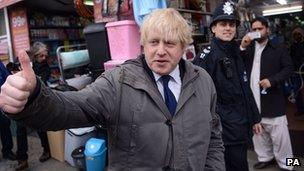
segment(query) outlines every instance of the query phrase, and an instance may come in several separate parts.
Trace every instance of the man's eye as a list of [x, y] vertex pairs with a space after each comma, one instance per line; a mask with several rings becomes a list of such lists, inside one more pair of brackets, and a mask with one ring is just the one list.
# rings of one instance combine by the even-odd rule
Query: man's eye
[[150, 44], [155, 45], [159, 42], [156, 40], [152, 40], [151, 39]]
[[262, 28], [254, 28], [253, 31], [258, 31], [264, 29]]
[[231, 27], [235, 27], [236, 25], [236, 23], [230, 23], [229, 26]]
[[168, 41], [164, 43], [168, 44], [166, 45], [172, 46], [176, 45], [176, 43], [172, 41]]

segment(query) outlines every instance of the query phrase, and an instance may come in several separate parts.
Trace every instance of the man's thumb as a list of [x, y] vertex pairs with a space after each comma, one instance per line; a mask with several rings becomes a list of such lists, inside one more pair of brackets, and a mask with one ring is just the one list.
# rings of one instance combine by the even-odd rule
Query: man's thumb
[[[2, 110], [2, 109], [5, 105], [3, 98], [0, 96], [0, 110]], [[0, 114], [1, 116], [1, 112]]]
[[21, 50], [18, 55], [19, 60], [22, 70], [24, 78], [29, 81], [32, 81], [33, 77], [35, 77], [35, 75], [30, 62], [30, 59], [27, 53], [25, 52], [27, 51]]

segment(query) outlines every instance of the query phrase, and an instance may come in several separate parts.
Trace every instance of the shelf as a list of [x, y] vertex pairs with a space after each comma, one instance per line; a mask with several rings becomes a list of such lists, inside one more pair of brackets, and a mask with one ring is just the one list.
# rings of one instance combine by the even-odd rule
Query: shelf
[[52, 69], [58, 69], [59, 68], [58, 64], [56, 65], [57, 64], [53, 64], [49, 66], [51, 70]]
[[195, 13], [204, 15], [208, 15], [212, 16], [212, 13], [208, 12], [203, 12], [195, 10], [183, 9], [179, 9], [181, 8], [177, 9], [176, 10], [180, 12], [191, 13]]
[[204, 36], [204, 34], [200, 33], [193, 33], [192, 36]]
[[33, 42], [37, 41], [44, 42], [53, 42], [68, 41], [83, 41], [85, 40], [81, 38], [77, 39], [67, 39], [69, 38], [65, 39], [55, 39], [41, 38], [34, 38], [30, 40]]
[[2, 35], [1, 37], [0, 35], [0, 39], [6, 39], [7, 37], [7, 35]]
[[29, 29], [82, 29], [85, 27], [79, 26], [30, 26]]

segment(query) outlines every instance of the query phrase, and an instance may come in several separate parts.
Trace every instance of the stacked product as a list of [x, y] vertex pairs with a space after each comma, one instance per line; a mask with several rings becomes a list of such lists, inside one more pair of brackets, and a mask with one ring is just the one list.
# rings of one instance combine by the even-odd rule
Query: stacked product
[[106, 24], [107, 31], [109, 43], [111, 58], [111, 60], [104, 63], [104, 69], [106, 70], [111, 69], [129, 59], [133, 59], [137, 57], [140, 53], [141, 52], [140, 43], [140, 37], [139, 28], [133, 20], [123, 20], [125, 21], [110, 22]]

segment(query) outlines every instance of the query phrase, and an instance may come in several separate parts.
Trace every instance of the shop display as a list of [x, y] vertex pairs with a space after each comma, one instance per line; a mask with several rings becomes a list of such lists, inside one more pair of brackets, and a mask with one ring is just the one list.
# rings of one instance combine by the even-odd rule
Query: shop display
[[49, 55], [48, 62], [52, 70], [51, 74], [51, 78], [49, 82], [53, 83], [58, 81], [60, 75], [57, 58], [56, 51], [59, 46], [76, 44], [80, 44], [85, 42], [83, 31], [84, 26], [88, 24], [89, 21], [80, 17], [76, 17], [72, 15], [69, 16], [46, 14], [38, 12], [34, 12], [29, 14], [29, 27], [30, 37], [31, 43], [38, 41], [45, 43], [49, 49]]
[[109, 43], [109, 47], [111, 56], [111, 60], [108, 61], [103, 64], [105, 70], [111, 69], [129, 59], [134, 59], [139, 56], [141, 52], [140, 39], [140, 35], [139, 28], [135, 22], [136, 21], [130, 20], [123, 20], [125, 21], [110, 22], [106, 24], [107, 32]]
[[137, 0], [133, 0], [133, 8], [134, 16], [136, 23], [140, 26], [141, 26], [143, 22], [145, 17], [150, 14], [150, 13], [156, 9], [168, 8], [167, 7], [167, 1], [165, 0], [147, 1]]
[[211, 34], [209, 27], [211, 16], [209, 4], [207, 0], [171, 0], [169, 4], [170, 6], [168, 7], [174, 8], [181, 13], [181, 14], [186, 20], [191, 27], [192, 27], [193, 33], [192, 32], [194, 43], [193, 41], [194, 48], [195, 46], [195, 51], [199, 52], [201, 50], [206, 46], [209, 45]]
[[110, 22], [106, 24], [107, 31], [109, 42], [110, 51], [111, 57], [112, 60], [131, 59], [135, 59], [140, 53], [141, 52], [140, 45], [140, 35], [139, 28], [133, 20], [123, 20], [125, 21]]
[[87, 127], [83, 128], [77, 128], [65, 130], [65, 150], [64, 155], [65, 161], [67, 161], [71, 166], [75, 166], [76, 164], [73, 159], [71, 155], [73, 150], [81, 146], [84, 146], [85, 144], [90, 138], [95, 137], [96, 132], [94, 131], [95, 129], [95, 127]]
[[[94, 79], [95, 80], [104, 70], [104, 65], [103, 65], [106, 61], [110, 60], [110, 53], [108, 37], [107, 32], [105, 25], [105, 23], [96, 23], [86, 26], [83, 31], [83, 32], [85, 36], [87, 47], [89, 53], [90, 59], [90, 63], [89, 68]], [[100, 42], [98, 43], [95, 42]]]
[[80, 16], [87, 18], [92, 19], [94, 18], [93, 9], [92, 9], [87, 5], [85, 5], [83, 0], [74, 0], [74, 5], [77, 12]]

